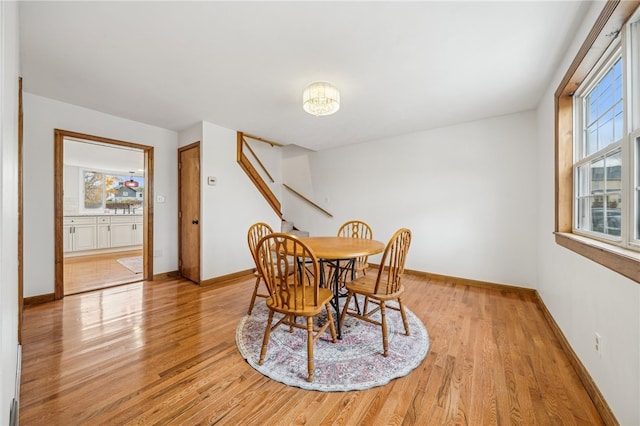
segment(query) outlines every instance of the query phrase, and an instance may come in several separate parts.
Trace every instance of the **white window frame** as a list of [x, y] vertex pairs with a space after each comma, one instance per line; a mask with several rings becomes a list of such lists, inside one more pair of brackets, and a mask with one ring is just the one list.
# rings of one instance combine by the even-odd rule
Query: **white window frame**
[[[625, 44], [622, 40], [617, 43], [613, 43], [575, 93], [573, 99], [574, 123], [573, 192], [574, 207], [572, 231], [577, 234], [616, 245], [629, 246], [628, 241], [629, 229], [626, 225], [626, 218], [629, 210], [625, 207], [629, 204], [628, 175], [628, 149], [625, 149], [628, 132], [628, 115], [630, 108], [629, 102], [630, 97], [627, 82]], [[578, 190], [580, 183], [578, 171], [579, 167], [590, 163], [595, 159], [609, 155], [617, 150], [621, 150], [622, 162], [621, 178], [622, 182], [621, 195], [622, 199], [621, 214], [621, 236], [613, 236], [590, 230], [578, 228], [579, 218], [579, 202]], [[622, 59], [623, 99], [623, 124], [622, 137], [618, 140], [595, 152], [585, 156], [586, 144], [585, 118], [587, 113], [586, 97], [602, 79], [618, 60]]]

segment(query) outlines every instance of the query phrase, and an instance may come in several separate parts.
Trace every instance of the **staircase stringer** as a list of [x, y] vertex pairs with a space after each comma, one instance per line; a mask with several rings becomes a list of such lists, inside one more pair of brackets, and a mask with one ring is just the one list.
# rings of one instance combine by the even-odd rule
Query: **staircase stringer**
[[[237, 162], [241, 167], [280, 219], [282, 219], [283, 215], [281, 211], [281, 204], [264, 180], [260, 174], [253, 165], [243, 151], [244, 144], [246, 143], [243, 132], [237, 132]], [[259, 138], [251, 136], [249, 137], [272, 145], [273, 146], [282, 146], [282, 145]], [[259, 165], [264, 168], [261, 162], [258, 160]], [[255, 153], [249, 148], [253, 155], [255, 156]], [[264, 171], [270, 176], [266, 170]]]

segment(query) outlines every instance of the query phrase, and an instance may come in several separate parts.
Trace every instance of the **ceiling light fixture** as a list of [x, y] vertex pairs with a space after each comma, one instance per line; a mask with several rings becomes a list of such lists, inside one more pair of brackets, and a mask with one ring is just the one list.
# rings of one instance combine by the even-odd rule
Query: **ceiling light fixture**
[[135, 172], [130, 172], [131, 177], [130, 180], [128, 180], [124, 182], [124, 186], [128, 188], [137, 188], [139, 185], [139, 183], [133, 179], [133, 173]]
[[323, 116], [335, 113], [340, 107], [340, 95], [338, 90], [330, 84], [325, 82], [316, 82], [307, 86], [303, 93], [303, 109], [310, 114], [317, 116]]

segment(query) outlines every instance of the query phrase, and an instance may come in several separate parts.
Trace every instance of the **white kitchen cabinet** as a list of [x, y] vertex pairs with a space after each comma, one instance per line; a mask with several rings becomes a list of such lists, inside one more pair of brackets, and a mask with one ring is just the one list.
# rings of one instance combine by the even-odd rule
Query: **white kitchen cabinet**
[[136, 217], [135, 217], [133, 233], [134, 233], [133, 240], [133, 241], [135, 245], [139, 245], [143, 243], [143, 218], [142, 216], [138, 216]]
[[141, 245], [143, 241], [143, 217], [139, 215], [108, 216], [74, 216], [64, 217], [63, 230], [63, 252], [72, 252], [99, 249], [105, 249]]
[[67, 252], [88, 250], [92, 250], [96, 248], [96, 217], [70, 217], [68, 218], [64, 218], [63, 229], [64, 236], [63, 251]]
[[111, 247], [129, 246], [142, 244], [142, 216], [130, 216], [124, 215], [122, 216], [111, 216]]
[[112, 247], [111, 246], [110, 218], [107, 215], [102, 217], [97, 217], [97, 222], [96, 235], [97, 241], [96, 248], [100, 249]]

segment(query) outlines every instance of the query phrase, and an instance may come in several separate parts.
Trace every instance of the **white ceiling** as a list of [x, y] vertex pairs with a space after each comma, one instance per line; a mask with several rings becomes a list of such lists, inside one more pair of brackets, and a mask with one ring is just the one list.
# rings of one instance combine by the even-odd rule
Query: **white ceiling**
[[[227, 2], [211, 1], [183, 2], [90, 2], [24, 1], [20, 3], [21, 68], [24, 91], [179, 132], [203, 120], [283, 143], [318, 150], [532, 109], [536, 107], [589, 4], [577, 1], [526, 1], [324, 2], [294, 1]], [[330, 81], [341, 91], [341, 109], [333, 116], [313, 117], [301, 109], [303, 87], [314, 81]]]
[[70, 138], [64, 138], [64, 165], [75, 166], [95, 171], [120, 173], [124, 175], [129, 175], [132, 171], [135, 176], [144, 176], [144, 154], [142, 150], [123, 146], [107, 145], [96, 142]]

